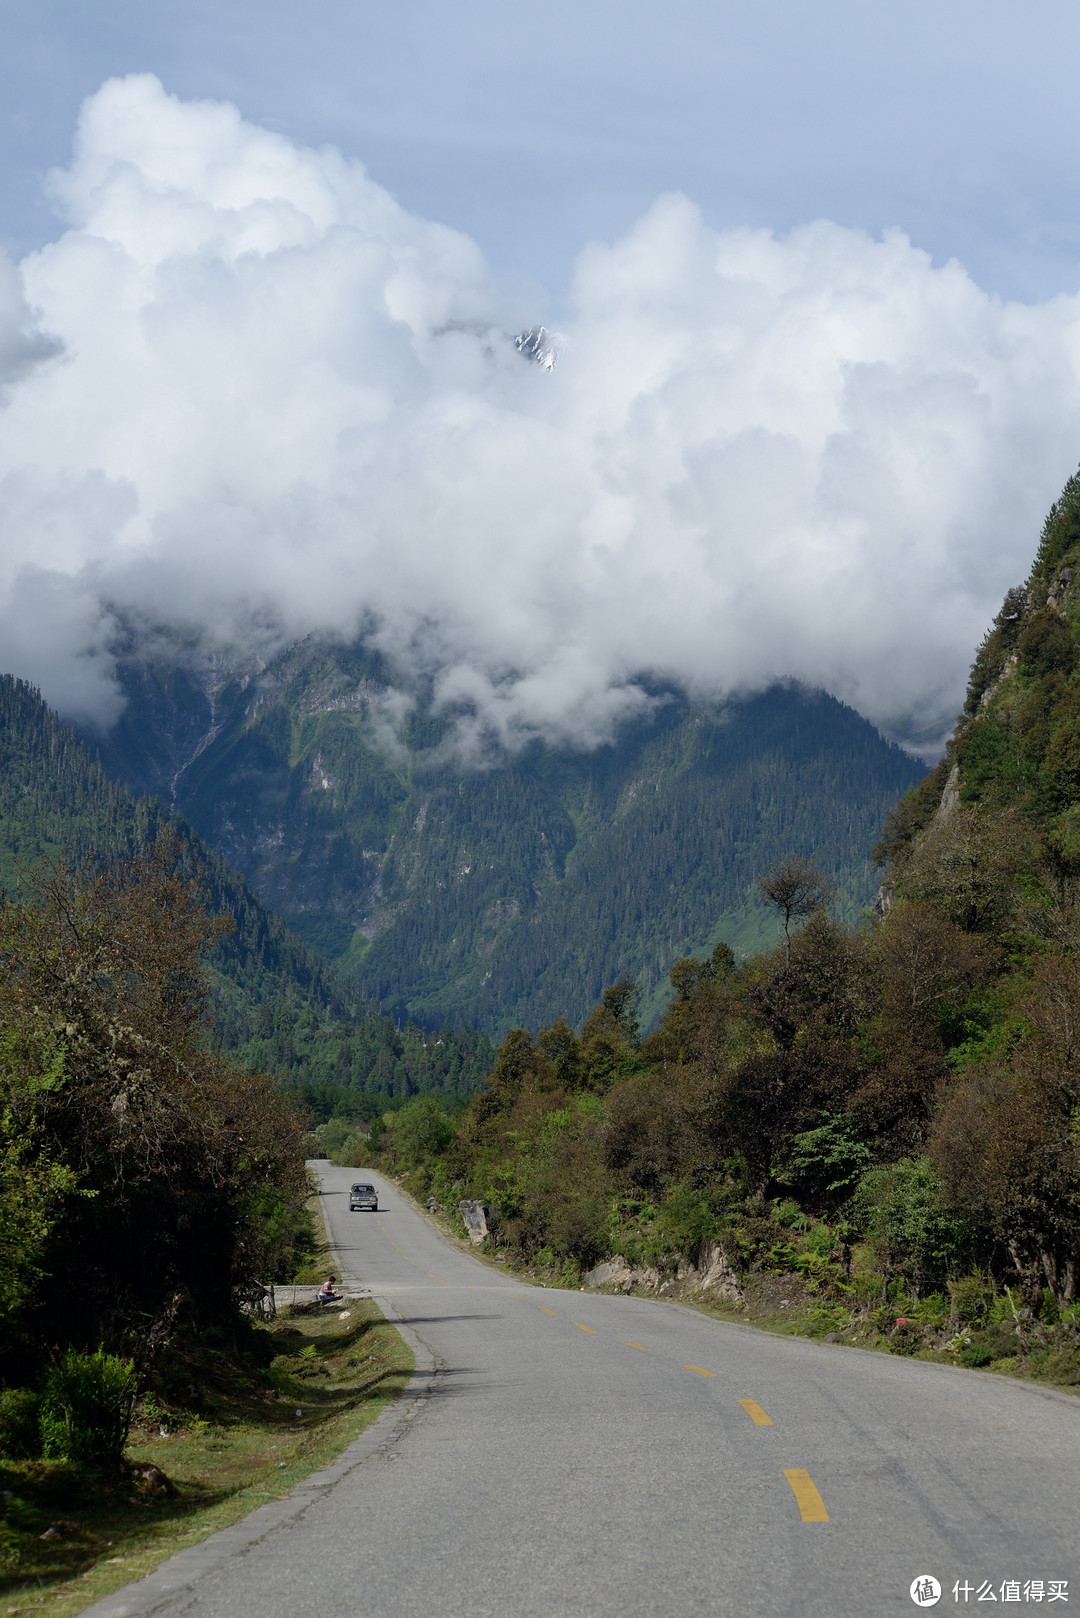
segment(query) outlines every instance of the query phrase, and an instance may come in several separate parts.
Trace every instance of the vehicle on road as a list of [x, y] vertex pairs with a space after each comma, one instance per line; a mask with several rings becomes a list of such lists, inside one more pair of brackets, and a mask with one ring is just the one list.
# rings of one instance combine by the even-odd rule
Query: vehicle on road
[[350, 1211], [378, 1211], [377, 1192], [373, 1185], [361, 1182], [353, 1184], [350, 1189], [349, 1198], [349, 1205]]

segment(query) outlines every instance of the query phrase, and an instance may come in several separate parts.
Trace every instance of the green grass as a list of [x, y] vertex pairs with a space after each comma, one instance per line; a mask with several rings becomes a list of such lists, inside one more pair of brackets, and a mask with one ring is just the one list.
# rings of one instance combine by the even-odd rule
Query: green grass
[[[197, 1382], [200, 1397], [187, 1408], [147, 1399], [126, 1451], [131, 1461], [153, 1463], [165, 1473], [177, 1492], [163, 1497], [144, 1496], [129, 1482], [104, 1483], [80, 1477], [69, 1467], [53, 1463], [0, 1461], [0, 1607], [7, 1615], [40, 1612], [65, 1618], [121, 1586], [147, 1574], [168, 1557], [285, 1493], [300, 1480], [331, 1460], [380, 1415], [407, 1383], [415, 1362], [405, 1343], [369, 1300], [340, 1311], [295, 1309], [256, 1329], [255, 1345], [268, 1364], [253, 1372], [219, 1350], [188, 1349], [182, 1362]], [[54, 1524], [56, 1536], [40, 1538]]]
[[301, 1264], [291, 1281], [298, 1285], [322, 1284], [330, 1273], [338, 1273], [323, 1213], [322, 1198], [316, 1191], [308, 1200], [305, 1206], [311, 1219], [315, 1238], [315, 1246], [312, 1255]]

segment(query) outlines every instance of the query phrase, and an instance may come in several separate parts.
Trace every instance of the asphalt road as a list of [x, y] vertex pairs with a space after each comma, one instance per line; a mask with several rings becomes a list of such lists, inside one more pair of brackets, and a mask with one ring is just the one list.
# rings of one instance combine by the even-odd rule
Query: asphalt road
[[[936, 1611], [988, 1610], [987, 1581], [997, 1604], [1037, 1605], [1059, 1614], [1080, 1606], [1080, 1403], [988, 1375], [770, 1335], [716, 1322], [668, 1302], [532, 1288], [497, 1273], [449, 1243], [396, 1189], [378, 1177], [380, 1214], [349, 1214], [346, 1189], [357, 1172], [320, 1165], [329, 1228], [347, 1276], [363, 1283], [429, 1348], [439, 1369], [402, 1438], [378, 1450], [252, 1550], [206, 1576], [168, 1609], [202, 1618], [283, 1618], [287, 1615], [363, 1618], [681, 1618], [702, 1613], [734, 1618], [858, 1618], [917, 1610], [908, 1589], [918, 1575], [934, 1574], [944, 1588]], [[1049, 1601], [1051, 1580], [1069, 1580], [1070, 1603]]]

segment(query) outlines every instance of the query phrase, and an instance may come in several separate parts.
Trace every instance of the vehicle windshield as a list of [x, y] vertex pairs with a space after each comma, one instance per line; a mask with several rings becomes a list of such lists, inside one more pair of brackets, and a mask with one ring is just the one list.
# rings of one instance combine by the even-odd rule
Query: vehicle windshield
[[371, 1192], [375, 1189], [371, 1185], [355, 1184], [352, 1188], [353, 1192]]

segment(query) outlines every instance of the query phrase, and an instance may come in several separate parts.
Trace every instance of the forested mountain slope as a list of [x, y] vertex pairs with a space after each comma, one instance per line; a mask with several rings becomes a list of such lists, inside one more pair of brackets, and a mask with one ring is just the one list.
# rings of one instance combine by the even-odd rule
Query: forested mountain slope
[[7, 675], [0, 677], [0, 889], [8, 893], [29, 881], [38, 862], [64, 856], [95, 861], [128, 857], [147, 849], [167, 824], [181, 842], [192, 869], [199, 867], [211, 911], [232, 917], [236, 931], [217, 946], [210, 961], [218, 1032], [226, 1049], [292, 1082], [325, 1082], [382, 1095], [409, 1094], [428, 1089], [468, 1094], [491, 1060], [488, 1042], [470, 1030], [445, 1032], [438, 1044], [417, 1028], [400, 1029], [369, 1006], [354, 1005], [326, 962], [261, 905], [246, 883], [178, 817], [170, 820], [155, 801], [136, 797], [108, 777], [75, 732], [56, 718], [32, 687]]
[[889, 818], [880, 850], [890, 867], [874, 923], [851, 928], [831, 915], [818, 872], [796, 858], [769, 872], [761, 886], [784, 925], [780, 945], [738, 963], [721, 942], [707, 959], [683, 958], [670, 969], [674, 997], [658, 1029], [642, 1039], [629, 985], [613, 985], [578, 1034], [559, 1020], [537, 1034], [510, 1032], [491, 1075], [439, 1149], [425, 1148], [401, 1112], [379, 1145], [387, 1164], [411, 1171], [416, 1194], [481, 1200], [502, 1249], [522, 1264], [577, 1285], [591, 1264], [608, 1261], [597, 1277], [629, 1286], [703, 1291], [784, 1327], [972, 1367], [990, 1366], [1080, 1388], [1080, 631], [1080, 476], [1051, 511], [1029, 581], [1010, 595], [975, 660], [967, 704], [941, 767], [904, 797]]
[[[1026, 584], [1009, 592], [975, 659], [963, 712], [945, 758], [889, 819], [881, 851], [892, 859], [896, 877], [901, 878], [931, 832], [951, 820], [958, 809], [980, 805], [985, 823], [997, 825], [999, 842], [1010, 832], [1034, 854], [1053, 859], [1065, 872], [1080, 853], [1080, 477], [1072, 477], [1048, 515], [1032, 571]], [[1018, 847], [1001, 855], [1005, 864], [1022, 851]]]
[[136, 787], [169, 795], [198, 830], [300, 934], [325, 951], [365, 994], [433, 1027], [447, 1018], [501, 1031], [516, 1023], [534, 1028], [561, 1012], [580, 1022], [605, 985], [627, 974], [642, 979], [650, 1015], [672, 958], [724, 938], [738, 949], [758, 948], [776, 934], [754, 894], [759, 871], [792, 850], [815, 858], [836, 885], [841, 913], [852, 918], [872, 900], [875, 882], [868, 854], [888, 808], [924, 771], [851, 710], [823, 694], [783, 687], [725, 706], [693, 705], [666, 691], [651, 720], [625, 729], [614, 744], [585, 752], [540, 747], [477, 769], [462, 767], [445, 748], [449, 724], [396, 688], [382, 664], [364, 649], [304, 642], [262, 669], [127, 661], [122, 670], [130, 705], [101, 752], [108, 769]]

